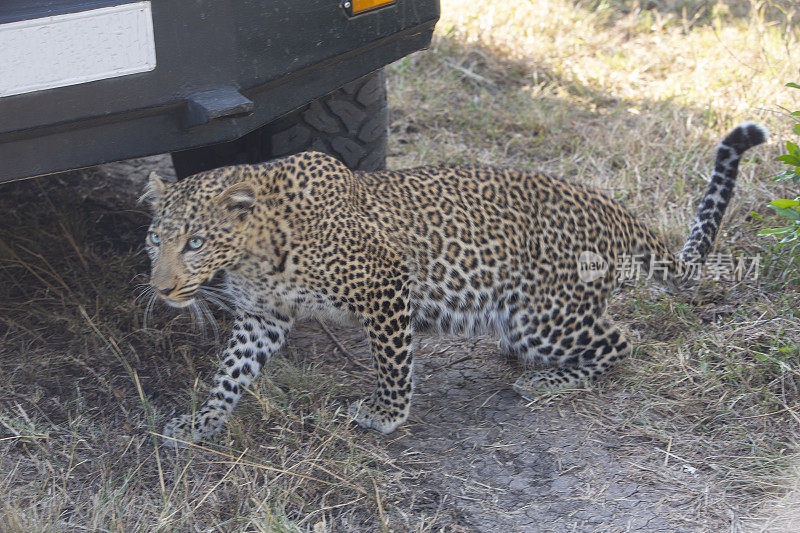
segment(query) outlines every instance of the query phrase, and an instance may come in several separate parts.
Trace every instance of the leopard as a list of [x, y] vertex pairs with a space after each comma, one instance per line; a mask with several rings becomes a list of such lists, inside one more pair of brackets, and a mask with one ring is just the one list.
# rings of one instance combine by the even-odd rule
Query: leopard
[[607, 312], [609, 297], [620, 284], [619, 263], [627, 256], [641, 257], [643, 265], [657, 265], [665, 284], [680, 284], [709, 255], [733, 192], [743, 153], [767, 140], [768, 133], [762, 126], [749, 121], [734, 128], [719, 143], [708, 185], [682, 249], [676, 253], [618, 201], [589, 185], [531, 170], [454, 164], [369, 172], [353, 171], [332, 156], [319, 152], [305, 152], [257, 164], [227, 166], [171, 182], [151, 173], [142, 196], [153, 214], [145, 241], [151, 264], [149, 283], [154, 297], [177, 309], [195, 306], [210, 278], [220, 279], [234, 321], [206, 400], [191, 412], [171, 419], [162, 430], [163, 443], [180, 448], [214, 437], [225, 426], [232, 412], [275, 353], [283, 347], [295, 322], [305, 319], [353, 321], [365, 330], [377, 383], [372, 394], [349, 405], [348, 417], [362, 427], [388, 434], [408, 419], [414, 385], [413, 365], [415, 341], [421, 334], [495, 336], [500, 352], [520, 359], [523, 372], [511, 387], [523, 397], [581, 387], [594, 381], [632, 352], [632, 345]]

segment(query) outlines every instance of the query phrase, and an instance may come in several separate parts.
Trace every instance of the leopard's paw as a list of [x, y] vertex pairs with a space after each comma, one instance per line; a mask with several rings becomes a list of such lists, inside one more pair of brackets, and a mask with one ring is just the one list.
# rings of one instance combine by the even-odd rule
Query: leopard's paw
[[406, 420], [408, 415], [408, 407], [401, 409], [393, 407], [387, 407], [373, 397], [353, 402], [349, 407], [349, 414], [355, 422], [364, 428], [371, 429], [375, 429], [385, 434], [390, 433]]

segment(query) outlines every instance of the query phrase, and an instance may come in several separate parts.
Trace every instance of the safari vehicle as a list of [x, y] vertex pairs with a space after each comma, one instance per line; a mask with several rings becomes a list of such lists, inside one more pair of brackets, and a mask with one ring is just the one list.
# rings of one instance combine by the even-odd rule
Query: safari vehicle
[[1, 0], [0, 5], [0, 182], [170, 151], [179, 177], [227, 164], [255, 162], [312, 148], [336, 155], [353, 169], [376, 170], [385, 165], [387, 125], [385, 83], [381, 67], [429, 44], [439, 13], [439, 0], [163, 0], [134, 2], [122, 0]]

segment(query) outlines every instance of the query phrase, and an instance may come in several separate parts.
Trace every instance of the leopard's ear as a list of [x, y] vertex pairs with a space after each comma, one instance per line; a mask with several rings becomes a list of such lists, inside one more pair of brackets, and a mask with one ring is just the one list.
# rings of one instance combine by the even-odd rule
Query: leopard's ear
[[241, 214], [251, 209], [254, 205], [256, 200], [255, 196], [255, 192], [252, 186], [244, 182], [242, 182], [231, 186], [214, 198], [215, 201], [225, 206], [232, 214]]
[[139, 197], [138, 202], [141, 203], [147, 202], [152, 208], [163, 195], [166, 187], [164, 182], [154, 171], [149, 174], [148, 182], [145, 187], [143, 194]]

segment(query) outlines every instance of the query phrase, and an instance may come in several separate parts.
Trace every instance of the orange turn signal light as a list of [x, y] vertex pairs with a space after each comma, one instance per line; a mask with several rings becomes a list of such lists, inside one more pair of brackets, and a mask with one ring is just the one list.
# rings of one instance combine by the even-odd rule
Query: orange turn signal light
[[343, 0], [342, 5], [348, 15], [352, 16], [360, 14], [393, 4], [397, 1], [395, 0]]

